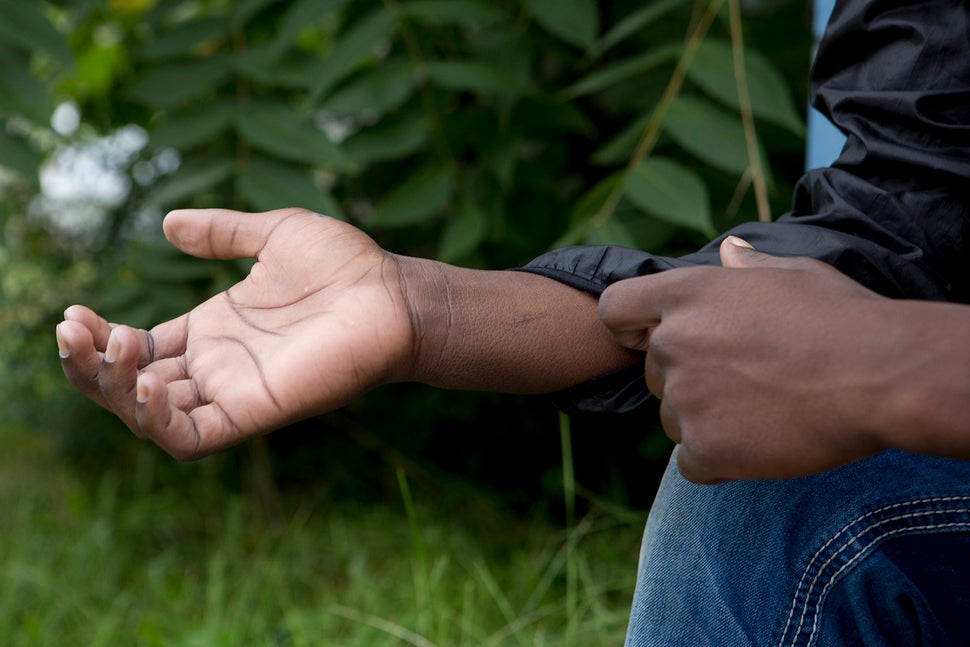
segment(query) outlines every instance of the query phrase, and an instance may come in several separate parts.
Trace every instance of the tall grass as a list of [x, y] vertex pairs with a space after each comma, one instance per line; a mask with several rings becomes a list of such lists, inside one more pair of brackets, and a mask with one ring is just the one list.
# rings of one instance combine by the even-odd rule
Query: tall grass
[[[481, 646], [622, 645], [633, 586], [643, 514], [598, 508], [564, 527], [511, 515], [483, 494], [472, 492], [432, 497], [399, 472], [400, 499], [375, 506], [334, 503], [311, 491], [289, 497], [283, 518], [264, 515], [254, 493], [226, 491], [202, 465], [186, 467], [182, 485], [173, 489], [155, 481], [150, 468], [158, 451], [148, 446], [135, 476], [106, 472], [91, 489], [52, 453], [41, 435], [4, 428], [0, 433], [0, 628], [4, 645], [199, 645]], [[570, 454], [565, 453], [566, 506], [572, 520], [575, 509]], [[568, 450], [568, 427], [563, 427], [564, 450]]]

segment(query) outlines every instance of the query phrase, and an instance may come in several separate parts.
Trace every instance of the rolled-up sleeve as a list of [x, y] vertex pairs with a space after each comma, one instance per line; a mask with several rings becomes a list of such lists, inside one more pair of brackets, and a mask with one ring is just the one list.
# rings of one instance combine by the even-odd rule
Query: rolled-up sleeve
[[[597, 295], [614, 281], [678, 267], [719, 264], [718, 246], [725, 235], [740, 236], [762, 251], [780, 256], [809, 256], [828, 263], [869, 288], [890, 297], [938, 300], [970, 303], [970, 87], [970, 4], [963, 0], [925, 0], [901, 2], [878, 0], [839, 0], [820, 44], [812, 73], [812, 103], [848, 136], [839, 159], [830, 167], [807, 172], [796, 185], [792, 210], [771, 223], [749, 222], [734, 228], [694, 253], [676, 259], [637, 250], [605, 246], [565, 248], [546, 253], [522, 268]], [[638, 410], [650, 401], [639, 365], [600, 378], [560, 394], [557, 403], [567, 411], [608, 411], [623, 413]]]

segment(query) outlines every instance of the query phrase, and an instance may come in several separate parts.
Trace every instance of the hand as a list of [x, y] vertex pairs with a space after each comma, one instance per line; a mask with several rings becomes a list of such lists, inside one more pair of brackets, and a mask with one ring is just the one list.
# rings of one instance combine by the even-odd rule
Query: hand
[[348, 224], [297, 209], [252, 214], [215, 209], [171, 212], [163, 223], [166, 236], [177, 248], [199, 257], [223, 259], [255, 257], [258, 261], [244, 280], [181, 316], [147, 331], [111, 324], [84, 306], [70, 306], [56, 333], [66, 377], [85, 395], [120, 417], [135, 434], [150, 439], [179, 459], [195, 459], [293, 421], [336, 408], [377, 385], [396, 378], [411, 362], [415, 340], [400, 268], [402, 260], [381, 250], [369, 237]]
[[779, 258], [757, 252], [742, 240], [730, 236], [720, 247], [723, 268], [707, 267], [676, 269], [659, 274], [621, 281], [609, 287], [600, 298], [599, 315], [621, 345], [644, 351], [646, 386], [661, 400], [660, 415], [666, 433], [679, 444], [678, 463], [682, 475], [695, 482], [714, 482], [733, 479], [791, 477], [817, 472], [873, 454], [883, 448], [874, 431], [882, 422], [872, 404], [884, 399], [874, 376], [887, 376], [887, 361], [893, 357], [887, 323], [893, 320], [889, 302], [826, 265], [808, 258]]

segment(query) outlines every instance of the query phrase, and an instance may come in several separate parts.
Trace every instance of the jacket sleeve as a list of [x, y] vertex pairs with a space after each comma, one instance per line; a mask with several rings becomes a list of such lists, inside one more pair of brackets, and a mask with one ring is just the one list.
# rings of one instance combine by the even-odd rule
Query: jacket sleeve
[[[819, 46], [812, 74], [812, 103], [848, 136], [840, 158], [830, 167], [807, 172], [796, 185], [792, 210], [772, 223], [747, 222], [725, 233], [743, 237], [761, 251], [782, 256], [810, 256], [828, 263], [866, 286], [889, 297], [970, 302], [970, 5], [964, 0], [921, 0], [902, 2], [879, 0], [839, 0]], [[575, 247], [549, 251], [522, 268], [597, 295], [613, 281], [682, 266], [719, 264], [718, 247], [724, 236], [677, 260], [619, 247]], [[567, 411], [633, 412], [649, 403], [641, 368], [636, 365], [561, 393], [557, 403]]]

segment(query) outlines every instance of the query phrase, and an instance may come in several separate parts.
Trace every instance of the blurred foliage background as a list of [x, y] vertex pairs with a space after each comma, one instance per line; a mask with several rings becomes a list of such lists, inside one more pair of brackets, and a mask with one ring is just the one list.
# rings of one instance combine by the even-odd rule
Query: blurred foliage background
[[[0, 406], [3, 452], [56, 462], [97, 502], [105, 490], [147, 500], [169, 487], [195, 497], [200, 484], [259, 506], [263, 520], [286, 518], [310, 497], [368, 503], [401, 502], [402, 483], [413, 482], [438, 501], [487, 493], [505, 510], [574, 528], [579, 514], [648, 506], [668, 446], [659, 428], [649, 421], [575, 420], [571, 437], [545, 400], [467, 393], [445, 393], [413, 384], [380, 389], [347, 408], [190, 466], [178, 465], [131, 437], [118, 422], [72, 392], [60, 372], [52, 331], [66, 305], [84, 302], [117, 321], [145, 327], [181, 313], [245, 275], [247, 264], [204, 261], [180, 255], [161, 238], [160, 221], [168, 208], [218, 206], [257, 211], [297, 205], [349, 220], [391, 251], [480, 268], [514, 268], [555, 245], [615, 243], [669, 255], [685, 254], [736, 223], [783, 212], [803, 166], [804, 112], [811, 41], [808, 5], [802, 0], [272, 0], [0, 0]], [[580, 494], [563, 505], [564, 472]]]

